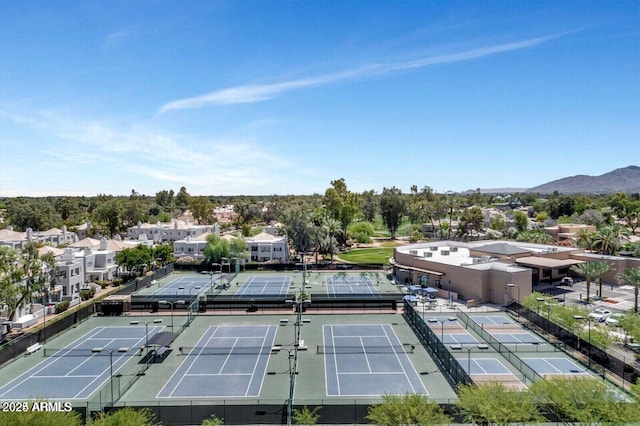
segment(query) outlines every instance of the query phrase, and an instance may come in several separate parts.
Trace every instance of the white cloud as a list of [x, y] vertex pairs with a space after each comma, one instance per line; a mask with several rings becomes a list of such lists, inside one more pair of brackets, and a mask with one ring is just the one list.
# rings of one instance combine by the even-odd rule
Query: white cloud
[[371, 64], [353, 69], [321, 76], [267, 84], [253, 84], [237, 86], [223, 89], [202, 95], [178, 100], [167, 103], [159, 109], [159, 114], [172, 110], [193, 109], [211, 105], [254, 103], [271, 99], [292, 90], [315, 87], [336, 82], [362, 77], [385, 74], [396, 71], [422, 68], [437, 64], [445, 64], [476, 59], [491, 55], [533, 47], [568, 34], [563, 33], [511, 43], [501, 44], [474, 49], [461, 52], [386, 64]]
[[[127, 193], [131, 186], [144, 193], [153, 193], [161, 189], [185, 185], [192, 194], [212, 194], [248, 193], [266, 191], [272, 181], [264, 176], [279, 180], [285, 180], [290, 168], [289, 162], [250, 138], [233, 134], [222, 137], [205, 137], [164, 132], [157, 123], [120, 124], [89, 118], [79, 118], [77, 114], [49, 111], [18, 115], [3, 115], [16, 125], [37, 130], [47, 142], [32, 144], [25, 141], [16, 141], [18, 145], [28, 146], [31, 153], [29, 158], [21, 160], [13, 158], [11, 164], [17, 169], [29, 166], [33, 169], [32, 177], [42, 185], [50, 185], [50, 194], [57, 194], [60, 190], [60, 182], [45, 178], [48, 170], [57, 165], [59, 175], [86, 176], [86, 179], [75, 180], [75, 185], [91, 188], [85, 195], [101, 192]], [[33, 190], [46, 194], [47, 190], [30, 187], [28, 182], [22, 182], [23, 188], [16, 188], [15, 193], [28, 194]], [[8, 159], [2, 158], [0, 162], [0, 169]], [[15, 162], [23, 162], [26, 166], [20, 166]], [[8, 193], [5, 187], [0, 192]]]

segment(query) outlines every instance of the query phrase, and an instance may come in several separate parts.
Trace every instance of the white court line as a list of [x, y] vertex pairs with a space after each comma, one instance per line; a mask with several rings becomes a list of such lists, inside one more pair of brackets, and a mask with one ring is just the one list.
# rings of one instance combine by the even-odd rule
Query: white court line
[[[410, 379], [410, 378], [401, 359], [400, 358], [398, 352], [394, 349], [394, 354], [398, 362], [407, 381], [411, 387], [412, 391], [416, 392], [415, 391], [415, 387]], [[386, 328], [383, 325], [382, 328], [386, 336], [388, 341], [392, 348], [395, 348], [388, 333]], [[413, 367], [413, 363], [407, 358], [407, 359]], [[425, 390], [428, 394], [427, 388], [423, 386]], [[399, 340], [396, 335], [396, 339], [399, 343]], [[391, 331], [395, 334], [391, 328]], [[414, 372], [416, 373], [414, 367]], [[406, 358], [406, 354], [405, 355]]]

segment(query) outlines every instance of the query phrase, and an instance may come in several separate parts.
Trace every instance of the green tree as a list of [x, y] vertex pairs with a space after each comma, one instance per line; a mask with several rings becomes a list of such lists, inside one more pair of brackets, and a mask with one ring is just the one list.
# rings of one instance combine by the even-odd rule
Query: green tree
[[0, 306], [6, 305], [8, 310], [8, 317], [10, 321], [14, 320], [19, 307], [25, 303], [31, 301], [33, 297], [46, 295], [53, 284], [55, 277], [55, 259], [50, 253], [41, 257], [35, 244], [29, 243], [20, 251], [7, 246], [0, 246]]
[[341, 225], [341, 229], [342, 243], [346, 238], [348, 225], [352, 222], [359, 210], [356, 195], [348, 190], [344, 177], [330, 182], [332, 186], [325, 191], [325, 207], [330, 217], [338, 220]]
[[471, 231], [472, 236], [475, 230], [477, 235], [483, 228], [484, 222], [484, 216], [481, 209], [477, 206], [473, 206], [464, 210], [461, 215], [458, 228], [458, 234], [461, 238], [468, 232], [466, 231]]
[[361, 221], [363, 222], [358, 222], [353, 225], [350, 229], [351, 234], [353, 235], [357, 242], [362, 243], [367, 243], [371, 242], [371, 237], [374, 235], [375, 231], [374, 227], [372, 223], [365, 221]]
[[374, 190], [370, 190], [368, 191], [364, 191], [360, 198], [361, 202], [361, 210], [362, 216], [364, 220], [370, 222], [374, 222], [378, 208], [378, 203], [376, 195]]
[[184, 186], [182, 186], [179, 191], [178, 193], [175, 197], [175, 204], [178, 209], [183, 213], [188, 208], [190, 199], [190, 195], [189, 194]]
[[223, 425], [224, 423], [223, 419], [219, 418], [214, 414], [212, 414], [209, 418], [205, 419], [201, 424], [201, 426], [216, 426]]
[[615, 425], [622, 425], [631, 424], [640, 421], [640, 411], [637, 403], [624, 402], [608, 387], [606, 383], [589, 377], [575, 377], [571, 378], [553, 377], [545, 380], [540, 380], [533, 383], [530, 388], [540, 407], [558, 416], [560, 421], [567, 425], [576, 425], [587, 426], [604, 424]]
[[417, 425], [423, 426], [428, 425], [438, 425], [447, 424], [452, 421], [451, 417], [444, 413], [442, 407], [438, 404], [429, 400], [426, 396], [417, 394], [410, 394], [408, 393], [401, 396], [384, 394], [382, 398], [382, 403], [369, 406], [366, 418], [377, 425], [382, 426]]
[[4, 426], [49, 426], [54, 425], [75, 426], [79, 426], [83, 424], [80, 413], [73, 411], [66, 412], [62, 411], [39, 411], [33, 409], [33, 405], [41, 403], [41, 401], [33, 401], [26, 403], [30, 406], [24, 411], [19, 412], [5, 411], [0, 411], [0, 424]]
[[120, 231], [122, 224], [121, 216], [122, 214], [122, 207], [120, 202], [117, 199], [113, 198], [105, 202], [100, 203], [95, 211], [95, 217], [100, 225], [112, 236], [116, 235]]
[[596, 234], [585, 229], [579, 229], [576, 233], [574, 237], [574, 242], [578, 247], [583, 248], [592, 252], [595, 248], [595, 244]]
[[89, 425], [94, 426], [152, 426], [159, 425], [162, 424], [156, 421], [154, 413], [149, 408], [135, 409], [129, 407], [125, 407], [108, 413], [100, 413], [97, 418], [90, 421]]
[[626, 269], [617, 275], [617, 278], [633, 286], [634, 288], [634, 310], [637, 314], [638, 310], [638, 299], [640, 288], [640, 267]]
[[207, 244], [204, 249], [204, 256], [205, 262], [209, 265], [216, 263], [220, 263], [223, 258], [230, 258], [230, 245], [228, 241], [214, 234], [211, 234], [206, 237]]
[[293, 409], [292, 417], [295, 425], [307, 425], [309, 426], [316, 425], [320, 417], [319, 411], [323, 408], [320, 405], [311, 410], [305, 405], [302, 410]]
[[596, 262], [584, 262], [579, 264], [571, 266], [571, 270], [575, 272], [584, 278], [586, 282], [586, 292], [587, 290], [586, 298], [586, 302], [589, 303], [590, 297], [590, 287], [593, 280], [598, 277], [599, 270], [597, 269], [599, 268], [596, 264]]
[[521, 232], [527, 231], [528, 227], [528, 219], [527, 214], [519, 210], [514, 212], [514, 218], [518, 231]]
[[190, 210], [193, 218], [197, 220], [198, 224], [211, 224], [215, 222], [214, 206], [207, 197], [203, 196], [195, 197], [195, 196], [190, 198]]
[[333, 257], [337, 247], [337, 240], [336, 236], [341, 234], [341, 223], [337, 220], [330, 217], [326, 217], [322, 224], [321, 230], [318, 230], [325, 236], [322, 239], [322, 252], [330, 254], [330, 261], [333, 262]]
[[162, 244], [156, 245], [153, 249], [153, 258], [158, 259], [162, 266], [172, 262], [174, 258], [173, 255], [173, 249], [172, 245], [168, 244]]
[[474, 423], [483, 422], [494, 425], [507, 425], [515, 423], [536, 422], [542, 420], [542, 416], [538, 412], [536, 404], [530, 393], [517, 390], [509, 389], [503, 384], [499, 382], [491, 382], [486, 384], [476, 385], [462, 385], [459, 389], [459, 399], [457, 405], [466, 420]]
[[611, 270], [611, 266], [608, 262], [604, 261], [594, 261], [595, 267], [594, 265], [596, 275], [595, 277], [598, 282], [599, 290], [598, 294], [602, 297], [602, 287], [604, 276]]
[[401, 190], [395, 187], [390, 188], [384, 188], [380, 200], [380, 208], [383, 222], [389, 231], [392, 239], [395, 239], [396, 233], [406, 212], [406, 201]]
[[285, 227], [289, 242], [290, 242], [298, 253], [309, 252], [316, 246], [316, 230], [309, 212], [304, 209], [301, 206], [297, 205], [291, 207], [285, 211], [284, 218]]
[[146, 267], [152, 268], [155, 258], [153, 249], [145, 245], [139, 245], [132, 248], [126, 248], [121, 251], [116, 253], [116, 260], [119, 266], [131, 273], [135, 273], [137, 271], [143, 273]]
[[601, 227], [596, 233], [594, 240], [594, 245], [602, 254], [609, 255], [613, 255], [620, 247], [624, 239], [628, 238], [629, 233], [625, 228], [618, 224]]
[[155, 198], [156, 203], [161, 207], [163, 212], [171, 212], [173, 209], [175, 201], [174, 200], [174, 191], [172, 190], [166, 191], [168, 190], [163, 190], [156, 193]]

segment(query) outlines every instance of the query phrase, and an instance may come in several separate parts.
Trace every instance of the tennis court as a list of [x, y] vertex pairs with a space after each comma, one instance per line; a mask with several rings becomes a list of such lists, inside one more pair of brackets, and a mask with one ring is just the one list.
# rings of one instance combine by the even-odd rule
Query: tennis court
[[351, 325], [323, 325], [323, 348], [318, 351], [324, 354], [327, 396], [378, 396], [386, 394], [400, 394], [409, 393], [428, 394], [406, 351], [408, 345], [401, 343], [390, 324], [353, 324]]
[[478, 340], [463, 327], [455, 322], [455, 320], [444, 318], [428, 318], [426, 321], [428, 325], [436, 336], [441, 340], [443, 344], [463, 344], [478, 343]]
[[471, 314], [470, 317], [475, 322], [479, 324], [486, 325], [497, 325], [499, 324], [504, 325], [509, 324], [518, 325], [513, 319], [508, 316], [503, 314], [491, 315], [477, 315]]
[[357, 275], [337, 274], [326, 276], [325, 279], [325, 284], [327, 288], [327, 293], [329, 297], [339, 298], [340, 297], [379, 297], [379, 293], [373, 280], [366, 274]]
[[165, 284], [161, 280], [159, 283], [157, 288], [148, 296], [159, 299], [165, 298], [169, 299], [182, 298], [196, 298], [206, 293], [212, 285], [212, 278], [196, 277], [178, 277]]
[[456, 359], [475, 383], [490, 382], [498, 382], [512, 388], [523, 389], [527, 387], [506, 365], [502, 363], [500, 359], [494, 358], [473, 358], [470, 353], [466, 359], [461, 357]]
[[[42, 351], [48, 356], [41, 362], [13, 380], [0, 387], [0, 399], [61, 399], [70, 400], [87, 399], [107, 382], [111, 375], [111, 370], [115, 375], [133, 355], [138, 354], [146, 342], [147, 337], [146, 333], [147, 327], [97, 327], [60, 350], [46, 348]], [[162, 330], [162, 326], [148, 327], [149, 337]]]
[[263, 383], [270, 352], [275, 338], [277, 326], [272, 325], [241, 326], [210, 326], [194, 348], [182, 348], [178, 350], [185, 354], [184, 360], [158, 394], [156, 398], [214, 398], [259, 397]]
[[558, 357], [552, 358], [546, 357], [544, 358], [522, 358], [522, 361], [543, 377], [559, 375], [589, 375], [586, 369], [582, 368], [566, 357]]
[[249, 276], [239, 289], [235, 293], [233, 297], [238, 298], [276, 297], [285, 297], [288, 292], [291, 285], [291, 276]]

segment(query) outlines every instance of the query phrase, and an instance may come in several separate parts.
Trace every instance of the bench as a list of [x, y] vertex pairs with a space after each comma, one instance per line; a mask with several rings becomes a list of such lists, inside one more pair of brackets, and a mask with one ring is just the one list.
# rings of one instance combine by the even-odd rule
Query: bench
[[306, 345], [304, 340], [300, 339], [298, 343], [298, 350], [306, 350], [309, 348]]
[[40, 343], [38, 343], [40, 342], [33, 344], [28, 347], [27, 348], [26, 350], [28, 355], [32, 354], [37, 351], [42, 347]]
[[285, 325], [289, 323], [287, 322], [290, 320], [286, 319], [280, 319], [280, 323], [281, 325]]
[[274, 345], [271, 347], [271, 351], [274, 352], [279, 352], [281, 350], [281, 346], [279, 345]]
[[154, 359], [161, 359], [168, 354], [169, 350], [169, 347], [165, 346], [160, 346], [159, 348], [155, 349], [152, 353]]

